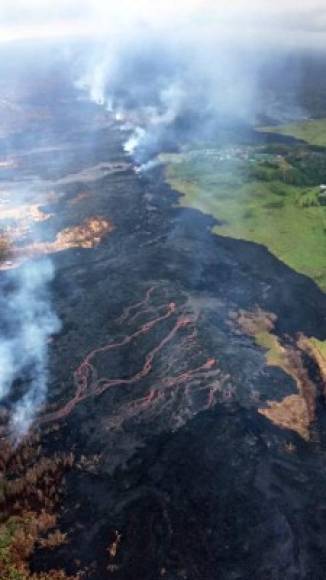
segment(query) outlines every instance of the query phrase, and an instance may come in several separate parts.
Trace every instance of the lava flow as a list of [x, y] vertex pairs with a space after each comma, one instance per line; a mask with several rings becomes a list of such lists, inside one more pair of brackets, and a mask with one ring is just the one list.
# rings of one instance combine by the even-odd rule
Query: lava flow
[[[204, 359], [197, 342], [196, 317], [186, 312], [184, 305], [179, 307], [172, 301], [165, 304], [154, 305], [151, 300], [157, 287], [153, 286], [147, 290], [144, 299], [126, 308], [116, 322], [125, 326], [134, 323], [136, 319], [141, 317], [144, 321], [131, 333], [118, 340], [110, 342], [89, 352], [73, 374], [74, 394], [70, 400], [56, 410], [45, 414], [39, 418], [38, 424], [45, 424], [65, 418], [73, 412], [77, 405], [89, 398], [99, 396], [109, 389], [116, 387], [126, 387], [138, 384], [154, 373], [153, 384], [145, 393], [131, 393], [132, 400], [123, 403], [118, 411], [112, 409], [112, 416], [107, 420], [116, 426], [128, 418], [142, 412], [182, 387], [188, 403], [188, 408], [192, 406], [192, 389], [196, 388], [197, 392], [205, 391], [200, 407], [207, 408], [215, 403], [215, 394], [221, 391], [227, 378], [217, 368], [217, 361], [211, 357]], [[149, 337], [153, 345], [143, 356], [144, 360], [141, 368], [126, 378], [120, 377], [112, 378], [101, 376], [96, 365], [96, 360], [112, 352], [118, 351], [130, 344], [136, 349], [138, 340], [145, 336]], [[157, 360], [168, 346], [173, 346], [173, 351], [169, 357], [166, 365], [155, 364]], [[202, 360], [192, 368], [188, 368], [189, 360], [196, 360], [199, 356]], [[148, 313], [156, 312], [148, 321]], [[165, 371], [163, 377], [161, 374], [163, 367]]]

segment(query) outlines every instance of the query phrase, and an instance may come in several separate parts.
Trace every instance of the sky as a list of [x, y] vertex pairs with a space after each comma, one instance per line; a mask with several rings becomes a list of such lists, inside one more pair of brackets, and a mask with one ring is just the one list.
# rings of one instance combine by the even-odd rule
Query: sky
[[105, 2], [101, 0], [14, 0], [1, 0], [0, 9], [0, 41], [5, 42], [24, 39], [45, 39], [53, 37], [99, 36], [115, 33], [115, 29], [120, 27], [133, 28], [137, 26], [146, 26], [158, 31], [168, 26], [181, 30], [183, 25], [204, 27], [207, 22], [215, 24], [214, 32], [220, 31], [224, 35], [236, 33], [239, 37], [261, 39], [267, 42], [298, 44], [305, 46], [326, 46], [326, 0], [223, 0], [155, 0], [122, 0]]

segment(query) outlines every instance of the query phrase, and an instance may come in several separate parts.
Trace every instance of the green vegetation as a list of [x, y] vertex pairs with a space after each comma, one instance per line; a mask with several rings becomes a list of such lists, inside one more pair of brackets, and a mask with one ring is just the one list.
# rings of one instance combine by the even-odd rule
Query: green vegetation
[[303, 348], [304, 346], [308, 347], [308, 351], [313, 357], [316, 361], [320, 369], [322, 377], [326, 380], [326, 340], [319, 340], [316, 338], [310, 337], [312, 338], [303, 338]]
[[322, 146], [326, 146], [326, 119], [316, 119], [312, 120], [307, 120], [285, 125], [264, 127], [257, 129], [260, 131], [273, 133], [291, 136], [298, 139], [303, 140], [312, 145]]
[[287, 154], [267, 154], [265, 149], [257, 147], [246, 148], [242, 150], [216, 150], [215, 154], [206, 150], [171, 156], [167, 155], [162, 159], [167, 162], [166, 177], [171, 186], [184, 194], [179, 203], [184, 206], [191, 206], [216, 217], [220, 224], [213, 228], [217, 234], [255, 242], [263, 244], [282, 261], [298, 272], [305, 274], [315, 280], [323, 290], [326, 290], [326, 207], [321, 205], [318, 199], [319, 189], [318, 180], [320, 176], [311, 171], [311, 165], [320, 167], [320, 173], [325, 172], [325, 157], [318, 153], [298, 151], [288, 148]]
[[65, 542], [65, 534], [61, 534], [58, 530], [50, 534], [45, 539], [41, 537], [53, 523], [53, 519], [43, 511], [38, 519], [34, 512], [27, 512], [22, 516], [11, 516], [4, 522], [0, 523], [0, 580], [77, 580], [77, 576], [67, 576], [63, 570], [52, 570], [42, 573], [31, 573], [28, 564], [28, 560], [36, 545], [52, 549]]
[[13, 551], [13, 547], [15, 540], [15, 536], [19, 527], [19, 518], [11, 517], [6, 523], [0, 526], [0, 568], [2, 577], [11, 580], [25, 580], [26, 576], [18, 567]]
[[285, 352], [282, 348], [277, 337], [269, 332], [267, 331], [260, 331], [255, 336], [255, 340], [256, 344], [266, 350], [266, 356], [267, 364], [271, 366], [276, 366], [281, 368], [284, 370], [286, 366], [286, 359]]
[[325, 360], [326, 362], [326, 339], [325, 341], [321, 341], [315, 338], [311, 338], [310, 340], [313, 345], [318, 349]]

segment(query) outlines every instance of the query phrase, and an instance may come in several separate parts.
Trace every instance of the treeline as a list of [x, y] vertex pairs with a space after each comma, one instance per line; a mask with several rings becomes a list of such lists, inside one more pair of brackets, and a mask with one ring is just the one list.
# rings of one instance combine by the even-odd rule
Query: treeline
[[293, 153], [287, 154], [283, 161], [263, 161], [253, 164], [248, 167], [248, 178], [251, 180], [268, 181], [281, 181], [290, 185], [299, 186], [307, 186], [311, 187], [326, 183], [326, 153], [324, 154], [313, 152], [302, 154], [297, 154]]

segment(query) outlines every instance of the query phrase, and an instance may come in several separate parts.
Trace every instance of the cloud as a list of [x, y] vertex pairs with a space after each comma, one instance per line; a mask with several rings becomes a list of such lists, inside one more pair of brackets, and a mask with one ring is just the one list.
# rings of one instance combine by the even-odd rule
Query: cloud
[[104, 2], [100, 0], [59, 0], [55, 2], [43, 0], [2, 0], [0, 8], [0, 40], [24, 38], [44, 38], [58, 36], [75, 36], [104, 37], [110, 35], [113, 39], [123, 28], [127, 35], [136, 28], [150, 29], [153, 34], [168, 30], [184, 36], [186, 27], [201, 29], [206, 27], [208, 32], [214, 30], [226, 38], [236, 34], [239, 39], [248, 40], [248, 36], [255, 42], [264, 40], [269, 43], [281, 42], [288, 45], [300, 41], [307, 46], [312, 43], [321, 46], [322, 39], [317, 32], [325, 30], [326, 20], [326, 5], [320, 0], [285, 0], [279, 3], [272, 0], [237, 0], [216, 2], [216, 0], [167, 0], [156, 2], [149, 0], [121, 0], [117, 2]]

